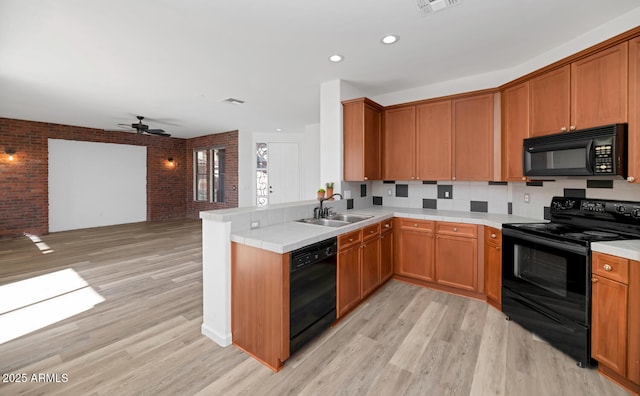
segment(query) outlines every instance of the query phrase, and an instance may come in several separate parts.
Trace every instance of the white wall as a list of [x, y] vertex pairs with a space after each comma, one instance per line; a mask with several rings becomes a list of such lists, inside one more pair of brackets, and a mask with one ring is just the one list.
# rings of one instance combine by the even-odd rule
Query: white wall
[[342, 118], [341, 97], [340, 93], [341, 89], [341, 80], [334, 80], [321, 84], [320, 91], [320, 176], [321, 184], [328, 182], [334, 182], [335, 193], [341, 191], [341, 182], [343, 173], [342, 160], [343, 156], [342, 131]]
[[142, 146], [49, 139], [48, 183], [49, 187], [49, 232], [146, 221], [147, 217], [147, 158], [146, 147]]
[[320, 175], [320, 124], [315, 124], [311, 125], [307, 125], [305, 129], [303, 143], [301, 147], [301, 162], [302, 180], [301, 185], [302, 189], [301, 198], [303, 200], [316, 199], [316, 192], [322, 185]]

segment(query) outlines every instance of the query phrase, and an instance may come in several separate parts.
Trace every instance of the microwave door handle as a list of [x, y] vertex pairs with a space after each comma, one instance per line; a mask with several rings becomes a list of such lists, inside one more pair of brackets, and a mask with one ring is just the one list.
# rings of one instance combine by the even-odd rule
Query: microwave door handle
[[587, 170], [588, 168], [591, 172], [595, 171], [593, 164], [595, 161], [595, 151], [593, 147], [593, 140], [590, 139], [587, 144], [586, 151], [587, 151], [586, 162]]

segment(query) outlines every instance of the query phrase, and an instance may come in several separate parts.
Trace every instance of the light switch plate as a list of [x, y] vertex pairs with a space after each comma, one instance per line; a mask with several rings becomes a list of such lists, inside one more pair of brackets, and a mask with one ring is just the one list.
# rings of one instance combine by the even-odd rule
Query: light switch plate
[[529, 193], [525, 193], [524, 196], [524, 201], [525, 203], [529, 203], [530, 201], [530, 195]]

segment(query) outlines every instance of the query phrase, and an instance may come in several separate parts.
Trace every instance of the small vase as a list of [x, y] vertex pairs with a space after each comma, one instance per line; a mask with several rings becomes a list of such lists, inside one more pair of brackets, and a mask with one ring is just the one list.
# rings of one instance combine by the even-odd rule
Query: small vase
[[[333, 188], [327, 188], [326, 192], [326, 196], [329, 197], [331, 197], [333, 194]], [[330, 200], [333, 200], [333, 198], [330, 198]]]
[[325, 198], [325, 193], [323, 192], [318, 192], [317, 195], [317, 199], [320, 200]]

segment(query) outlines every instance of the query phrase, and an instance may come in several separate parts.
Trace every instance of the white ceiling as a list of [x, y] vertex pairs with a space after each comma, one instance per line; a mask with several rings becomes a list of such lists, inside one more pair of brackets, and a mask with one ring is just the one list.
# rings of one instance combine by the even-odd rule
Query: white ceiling
[[[117, 124], [134, 122], [137, 114], [145, 115], [151, 128], [163, 128], [177, 137], [191, 137], [237, 129], [263, 132], [284, 131], [302, 132], [305, 125], [319, 123], [320, 83], [341, 78], [372, 96], [515, 67], [640, 6], [639, 0], [464, 0], [461, 5], [424, 17], [418, 13], [415, 0], [267, 0], [263, 1], [231, 0], [0, 0], [0, 117], [32, 120], [116, 130]], [[380, 44], [379, 39], [388, 33], [400, 35], [400, 41], [391, 47]], [[229, 96], [247, 101], [241, 107], [220, 102]], [[335, 52], [346, 56], [344, 61], [335, 65], [326, 58]]]

